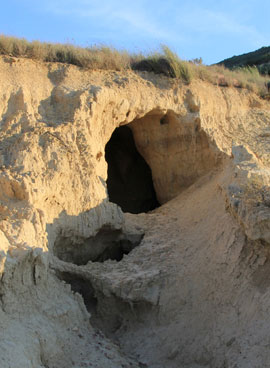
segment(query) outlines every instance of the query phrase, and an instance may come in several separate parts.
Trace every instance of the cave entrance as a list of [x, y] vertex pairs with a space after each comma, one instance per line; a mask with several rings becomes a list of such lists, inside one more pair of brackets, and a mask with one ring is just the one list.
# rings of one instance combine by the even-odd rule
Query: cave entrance
[[105, 156], [108, 166], [108, 175], [107, 184], [109, 199], [112, 202], [120, 206], [123, 212], [138, 213], [147, 212], [156, 208], [160, 205], [157, 199], [152, 179], [151, 169], [138, 151], [136, 147], [132, 131], [128, 126], [122, 126], [115, 129], [105, 148]]

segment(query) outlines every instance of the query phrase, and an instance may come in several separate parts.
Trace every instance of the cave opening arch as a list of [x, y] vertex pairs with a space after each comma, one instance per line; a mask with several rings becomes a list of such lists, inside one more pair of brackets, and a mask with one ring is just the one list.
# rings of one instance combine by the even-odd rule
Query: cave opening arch
[[107, 185], [109, 200], [114, 203], [120, 206], [123, 211], [136, 214], [144, 212], [148, 212], [160, 206], [156, 194], [153, 183], [151, 169], [137, 149], [134, 139], [132, 131], [126, 124], [115, 129], [110, 139], [105, 146], [105, 157], [108, 166]]

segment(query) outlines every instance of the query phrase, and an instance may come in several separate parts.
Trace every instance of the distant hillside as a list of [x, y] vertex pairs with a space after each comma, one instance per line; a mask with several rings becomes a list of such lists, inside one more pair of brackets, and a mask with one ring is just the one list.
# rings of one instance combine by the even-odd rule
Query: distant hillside
[[222, 64], [226, 67], [230, 69], [232, 69], [238, 67], [253, 66], [257, 66], [259, 70], [262, 74], [270, 74], [270, 47], [263, 47], [255, 51], [243, 54], [238, 56], [234, 56], [230, 58], [224, 60], [218, 63], [218, 64]]

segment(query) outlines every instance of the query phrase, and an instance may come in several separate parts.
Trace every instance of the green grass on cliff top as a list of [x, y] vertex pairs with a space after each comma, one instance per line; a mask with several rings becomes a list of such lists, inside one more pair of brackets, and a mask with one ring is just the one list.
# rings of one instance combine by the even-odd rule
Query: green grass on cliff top
[[70, 44], [44, 43], [37, 41], [30, 42], [24, 39], [0, 35], [0, 55], [6, 55], [14, 57], [23, 57], [48, 62], [57, 62], [75, 65], [87, 69], [97, 69], [121, 71], [131, 69], [129, 70], [149, 71], [158, 74], [163, 74], [171, 78], [177, 78], [186, 83], [190, 83], [192, 79], [200, 79], [223, 87], [232, 86], [239, 88], [247, 88], [263, 96], [267, 94], [265, 83], [268, 79], [261, 75], [256, 67], [249, 67], [239, 68], [232, 71], [220, 65], [209, 66], [203, 65], [202, 60], [198, 59], [187, 61], [180, 59], [178, 55], [172, 51], [167, 46], [163, 45], [161, 52], [152, 52], [147, 55], [141, 54], [132, 54], [125, 51], [120, 51], [113, 48], [102, 46], [96, 46], [84, 48]]

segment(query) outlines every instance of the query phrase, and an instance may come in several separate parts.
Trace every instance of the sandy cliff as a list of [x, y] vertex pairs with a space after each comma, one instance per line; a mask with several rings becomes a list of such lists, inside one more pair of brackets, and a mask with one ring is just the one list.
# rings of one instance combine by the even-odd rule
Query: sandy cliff
[[0, 368], [139, 367], [160, 368], [239, 367], [270, 367], [269, 275], [270, 211], [269, 179], [270, 149], [270, 105], [248, 90], [216, 86], [198, 80], [188, 85], [149, 73], [89, 71], [61, 64], [46, 64], [29, 60], [0, 57], [0, 114], [1, 118], [0, 167], [0, 331]]

